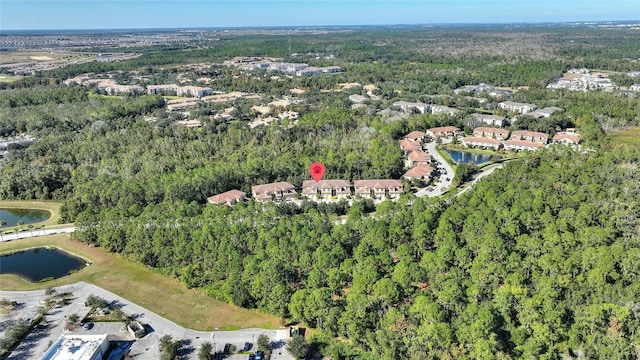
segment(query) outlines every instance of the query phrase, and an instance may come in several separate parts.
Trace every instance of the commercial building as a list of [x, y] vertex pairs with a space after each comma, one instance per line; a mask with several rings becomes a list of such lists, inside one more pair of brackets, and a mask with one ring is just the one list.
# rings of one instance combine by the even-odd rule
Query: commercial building
[[58, 339], [40, 358], [40, 360], [102, 360], [109, 349], [109, 342], [106, 334], [102, 335], [66, 335], [62, 334]]

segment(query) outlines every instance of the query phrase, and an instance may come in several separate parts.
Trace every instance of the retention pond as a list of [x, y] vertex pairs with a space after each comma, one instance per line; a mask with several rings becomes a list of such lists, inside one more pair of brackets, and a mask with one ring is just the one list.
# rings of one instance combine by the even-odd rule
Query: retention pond
[[13, 274], [32, 282], [39, 282], [45, 279], [54, 279], [62, 277], [81, 269], [86, 266], [86, 261], [61, 250], [53, 248], [45, 248], [41, 247], [21, 251], [5, 255], [0, 256], [0, 274]]
[[1, 208], [0, 209], [0, 220], [6, 222], [5, 227], [17, 226], [20, 221], [25, 225], [37, 223], [47, 220], [51, 217], [51, 213], [45, 210], [31, 209], [2, 208]]
[[491, 161], [493, 155], [475, 153], [458, 150], [448, 150], [448, 149], [444, 151], [446, 151], [452, 158], [455, 162], [466, 163], [472, 163], [476, 165], [487, 162]]

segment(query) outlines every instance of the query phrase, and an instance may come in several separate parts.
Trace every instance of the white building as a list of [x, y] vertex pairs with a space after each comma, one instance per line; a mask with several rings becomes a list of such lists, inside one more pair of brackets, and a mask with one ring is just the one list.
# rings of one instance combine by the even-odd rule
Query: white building
[[62, 334], [40, 358], [40, 360], [102, 360], [109, 349], [109, 342], [106, 334], [102, 335], [68, 335]]
[[470, 115], [470, 117], [473, 123], [472, 126], [478, 125], [478, 123], [485, 124], [491, 126], [503, 127], [505, 124], [505, 117], [496, 115], [486, 114], [474, 113]]
[[535, 104], [521, 103], [513, 102], [509, 101], [505, 101], [498, 104], [499, 108], [504, 109], [510, 112], [517, 112], [521, 114], [523, 114], [537, 110], [537, 106]]
[[412, 112], [414, 109], [423, 114], [430, 111], [431, 107], [425, 103], [417, 102], [397, 101], [393, 103], [393, 106], [400, 108], [403, 112], [408, 113]]

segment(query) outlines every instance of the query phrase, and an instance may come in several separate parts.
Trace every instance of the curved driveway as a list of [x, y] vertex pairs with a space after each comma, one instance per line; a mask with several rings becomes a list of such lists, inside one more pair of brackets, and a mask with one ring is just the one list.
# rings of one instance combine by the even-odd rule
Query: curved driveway
[[[434, 189], [430, 191], [427, 191], [428, 187], [414, 194], [418, 197], [428, 196], [429, 197], [441, 196], [443, 194], [448, 191], [452, 184], [453, 179], [455, 174], [452, 168], [439, 153], [436, 149], [436, 142], [432, 141], [425, 144], [425, 149], [437, 162], [439, 166], [444, 170], [439, 179]], [[445, 179], [449, 179], [448, 181]]]

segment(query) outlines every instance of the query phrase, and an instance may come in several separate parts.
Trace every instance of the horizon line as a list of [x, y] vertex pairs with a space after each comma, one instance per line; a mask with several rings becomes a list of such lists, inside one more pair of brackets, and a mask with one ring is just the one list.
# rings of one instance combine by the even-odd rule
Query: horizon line
[[415, 23], [362, 24], [340, 25], [285, 25], [241, 26], [208, 26], [182, 27], [178, 26], [174, 27], [145, 27], [141, 28], [129, 27], [97, 28], [43, 28], [21, 29], [4, 29], [0, 28], [0, 35], [4, 32], [22, 32], [45, 31], [49, 32], [56, 31], [125, 31], [129, 30], [146, 31], [173, 30], [243, 30], [296, 29], [346, 28], [371, 27], [396, 27], [400, 26], [405, 27], [442, 26], [468, 26], [472, 25], [481, 26], [497, 26], [520, 25], [569, 25], [574, 24], [578, 25], [601, 24], [617, 24], [638, 22], [640, 26], [640, 19], [630, 19], [628, 20], [581, 20], [565, 21], [499, 22], [449, 22]]

